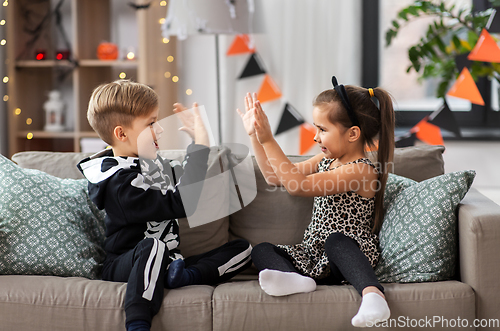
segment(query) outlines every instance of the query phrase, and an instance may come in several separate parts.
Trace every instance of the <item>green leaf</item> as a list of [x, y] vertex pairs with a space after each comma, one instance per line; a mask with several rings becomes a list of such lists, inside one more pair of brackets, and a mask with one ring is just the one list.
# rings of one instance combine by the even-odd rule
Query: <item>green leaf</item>
[[459, 50], [463, 47], [462, 46], [460, 39], [457, 37], [458, 36], [454, 34], [452, 37], [452, 41], [456, 49]]
[[396, 20], [394, 20], [393, 19], [392, 24], [397, 30], [398, 28], [399, 30], [400, 26]]

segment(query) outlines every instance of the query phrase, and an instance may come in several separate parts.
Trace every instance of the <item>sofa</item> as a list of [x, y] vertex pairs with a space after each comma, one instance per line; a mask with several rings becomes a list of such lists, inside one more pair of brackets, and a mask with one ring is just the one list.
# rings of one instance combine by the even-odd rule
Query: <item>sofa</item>
[[[454, 258], [456, 272], [449, 279], [427, 282], [383, 283], [387, 300], [391, 310], [391, 324], [377, 326], [382, 330], [419, 328], [424, 329], [497, 329], [500, 316], [500, 285], [497, 277], [500, 272], [500, 207], [472, 187], [456, 209], [457, 254]], [[269, 296], [260, 289], [256, 269], [252, 267], [229, 282], [214, 286], [196, 285], [177, 289], [165, 290], [161, 312], [153, 319], [152, 330], [353, 330], [350, 321], [359, 307], [361, 298], [351, 285], [318, 285], [315, 292], [279, 297]], [[126, 284], [82, 277], [66, 277], [50, 275], [12, 275], [0, 275], [0, 330], [103, 330], [108, 331], [125, 330], [123, 304]], [[263, 242], [288, 244], [300, 242], [304, 231], [310, 220], [312, 207], [312, 198], [292, 197], [285, 191], [267, 186], [254, 161], [257, 195], [252, 202], [237, 212], [213, 222], [192, 228], [181, 219], [181, 252], [186, 256], [202, 252], [237, 238], [247, 239], [253, 245]], [[394, 173], [420, 182], [444, 173], [443, 152], [445, 147], [423, 145], [396, 149], [393, 169]], [[74, 165], [89, 154], [82, 153], [22, 152], [13, 156], [12, 160], [25, 169], [37, 169], [54, 176], [77, 179], [82, 177]], [[305, 157], [295, 156], [291, 160], [300, 161]]]

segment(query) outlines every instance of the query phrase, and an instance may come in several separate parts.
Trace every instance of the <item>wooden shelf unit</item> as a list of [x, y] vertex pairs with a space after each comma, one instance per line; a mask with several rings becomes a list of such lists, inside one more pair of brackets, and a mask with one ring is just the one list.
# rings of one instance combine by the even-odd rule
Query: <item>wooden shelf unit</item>
[[[160, 98], [160, 116], [164, 117], [172, 114], [171, 105], [176, 101], [177, 91], [177, 84], [163, 75], [166, 71], [176, 74], [176, 64], [167, 62], [168, 55], [175, 54], [176, 42], [174, 37], [167, 43], [163, 43], [159, 20], [165, 16], [167, 7], [161, 6], [159, 0], [152, 1], [149, 8], [135, 11], [139, 45], [137, 49], [138, 58], [133, 60], [98, 60], [96, 53], [97, 47], [104, 40], [110, 41], [113, 20], [117, 19], [112, 12], [112, 0], [67, 0], [67, 6], [63, 12], [64, 17], [71, 21], [70, 41], [71, 45], [71, 60], [55, 60], [55, 54], [57, 42], [52, 21], [39, 38], [30, 48], [25, 47], [32, 36], [26, 32], [24, 19], [26, 15], [22, 5], [29, 4], [31, 10], [41, 17], [51, 9], [51, 1], [32, 3], [25, 1], [10, 1], [7, 7], [7, 72], [9, 79], [7, 86], [8, 99], [9, 155], [26, 150], [81, 151], [80, 138], [98, 137], [87, 122], [86, 114], [88, 101], [92, 91], [99, 84], [119, 79], [119, 73], [125, 73], [127, 79], [147, 84], [156, 90]], [[60, 132], [44, 132], [45, 116], [43, 105], [48, 97], [48, 92], [55, 89], [60, 90], [66, 102], [66, 116], [68, 116], [68, 131]], [[35, 49], [46, 49], [46, 59], [38, 61], [34, 59]]]

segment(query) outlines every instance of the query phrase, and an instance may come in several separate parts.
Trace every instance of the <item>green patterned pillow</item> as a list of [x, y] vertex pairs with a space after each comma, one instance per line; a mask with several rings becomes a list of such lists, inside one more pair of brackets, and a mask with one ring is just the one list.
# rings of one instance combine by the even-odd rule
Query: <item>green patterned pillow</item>
[[375, 270], [380, 282], [417, 282], [447, 280], [453, 277], [455, 273], [457, 254], [457, 236], [456, 211], [458, 205], [469, 189], [475, 176], [475, 171], [459, 171], [435, 177], [412, 185], [401, 191], [393, 201], [388, 205], [383, 225], [379, 235], [381, 254], [379, 262]]
[[88, 197], [87, 180], [61, 179], [37, 170], [23, 169], [0, 154], [0, 274], [79, 276], [94, 279], [100, 277], [100, 270], [105, 254], [101, 247], [104, 239], [104, 211], [99, 211]]
[[387, 210], [388, 207], [401, 192], [407, 188], [417, 183], [417, 182], [411, 179], [401, 176], [389, 173], [384, 194], [384, 210]]

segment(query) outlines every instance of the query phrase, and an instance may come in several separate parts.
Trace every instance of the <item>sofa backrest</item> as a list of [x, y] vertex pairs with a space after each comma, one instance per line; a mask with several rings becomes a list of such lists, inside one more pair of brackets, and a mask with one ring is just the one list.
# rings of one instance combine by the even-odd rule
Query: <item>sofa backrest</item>
[[[288, 244], [299, 243], [302, 239], [303, 233], [310, 221], [311, 217], [313, 198], [292, 197], [282, 188], [268, 186], [254, 161], [254, 166], [257, 188], [257, 196], [251, 203], [241, 210], [229, 216], [201, 226], [190, 228], [186, 220], [180, 220], [181, 242], [180, 248], [184, 256], [189, 256], [205, 252], [221, 245], [231, 239], [240, 238], [246, 239], [253, 245], [266, 241], [278, 244]], [[443, 146], [422, 145], [395, 149], [393, 172], [402, 176], [421, 181], [444, 173]], [[71, 178], [83, 178], [75, 166], [79, 161], [91, 154], [85, 153], [25, 152], [14, 154], [12, 159], [22, 167], [41, 170], [58, 177]], [[185, 151], [161, 151], [162, 156], [172, 159], [183, 160]], [[209, 171], [220, 164], [216, 156], [210, 159]], [[299, 162], [308, 158], [303, 156], [290, 156], [291, 162]], [[376, 155], [370, 154], [370, 158], [376, 161]]]

